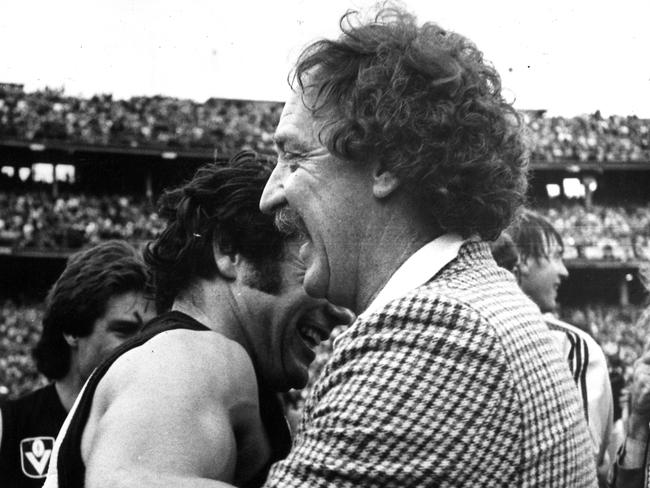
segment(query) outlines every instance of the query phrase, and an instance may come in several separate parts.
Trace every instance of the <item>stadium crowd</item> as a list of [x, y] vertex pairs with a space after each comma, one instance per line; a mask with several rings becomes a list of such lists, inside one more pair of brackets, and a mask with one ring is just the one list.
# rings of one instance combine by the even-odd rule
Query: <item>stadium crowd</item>
[[613, 115], [605, 118], [598, 111], [593, 114], [577, 116], [572, 118], [556, 117], [546, 117], [539, 113], [525, 112], [524, 117], [529, 128], [532, 145], [532, 159], [537, 161], [558, 162], [566, 160], [584, 162], [621, 162], [648, 161], [650, 157], [650, 122], [635, 116], [624, 116]]
[[66, 194], [55, 198], [46, 192], [8, 193], [0, 192], [0, 245], [17, 249], [37, 249], [41, 250], [64, 249], [74, 249], [108, 239], [124, 239], [136, 244], [156, 237], [164, 226], [157, 214], [146, 201], [132, 196], [119, 195], [99, 196], [80, 194]]
[[272, 135], [278, 120], [281, 107], [280, 103], [209, 99], [204, 103], [198, 103], [191, 100], [159, 96], [151, 97], [134, 97], [127, 100], [114, 100], [111, 94], [97, 95], [88, 99], [64, 95], [63, 90], [46, 89], [29, 93], [15, 89], [0, 88], [0, 138], [34, 141], [56, 140], [79, 144], [126, 146], [132, 147], [151, 146], [174, 148], [217, 148], [220, 153], [228, 155], [243, 149], [251, 149], [263, 152], [272, 149]]
[[593, 205], [587, 209], [581, 202], [537, 209], [549, 219], [562, 236], [565, 247], [565, 258], [575, 258], [624, 261], [650, 259], [650, 205], [611, 206]]
[[[46, 89], [26, 93], [22, 88], [0, 86], [0, 138], [33, 141], [38, 142], [52, 140], [81, 144], [140, 147], [152, 146], [171, 148], [212, 148], [224, 155], [230, 155], [240, 149], [252, 149], [263, 152], [272, 151], [272, 135], [279, 118], [282, 104], [275, 102], [258, 102], [210, 98], [204, 103], [162, 96], [146, 97], [134, 97], [127, 100], [116, 100], [109, 94], [96, 95], [88, 99], [66, 95], [62, 89]], [[569, 118], [544, 116], [543, 111], [527, 111], [523, 114], [529, 129], [533, 160], [548, 162], [630, 162], [650, 160], [650, 121], [633, 116], [603, 116], [598, 112]]]

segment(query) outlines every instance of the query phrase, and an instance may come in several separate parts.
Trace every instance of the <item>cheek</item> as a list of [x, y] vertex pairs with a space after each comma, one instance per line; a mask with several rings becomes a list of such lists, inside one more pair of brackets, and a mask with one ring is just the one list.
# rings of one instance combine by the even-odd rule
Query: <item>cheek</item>
[[126, 340], [113, 336], [107, 336], [105, 340], [101, 346], [98, 351], [98, 354], [102, 360], [114, 349]]

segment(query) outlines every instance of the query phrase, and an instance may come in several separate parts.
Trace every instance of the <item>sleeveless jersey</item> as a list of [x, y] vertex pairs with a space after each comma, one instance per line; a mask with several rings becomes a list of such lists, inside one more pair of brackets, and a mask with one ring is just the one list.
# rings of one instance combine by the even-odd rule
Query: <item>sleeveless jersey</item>
[[[140, 334], [121, 345], [104, 361], [90, 377], [80, 395], [66, 431], [61, 433], [60, 445], [56, 461], [58, 488], [79, 488], [84, 486], [85, 468], [81, 454], [81, 441], [85, 425], [90, 413], [93, 397], [99, 382], [114, 362], [126, 352], [143, 344], [161, 332], [177, 329], [186, 329], [200, 331], [210, 331], [207, 327], [185, 314], [177, 311], [173, 311], [162, 314], [148, 323]], [[271, 457], [267, 466], [247, 486], [262, 486], [271, 464], [287, 456], [291, 446], [291, 438], [280, 400], [275, 393], [260, 383], [258, 374], [258, 390], [261, 419], [266, 430], [271, 444]]]
[[2, 417], [2, 439], [0, 445], [0, 487], [6, 488], [21, 487], [41, 487], [46, 476], [55, 439], [65, 419], [67, 413], [60, 400], [53, 383], [17, 399], [8, 401], [1, 407]]
[[597, 466], [610, 461], [606, 456], [607, 451], [613, 458], [615, 446], [610, 446], [610, 439], [613, 426], [613, 417], [614, 405], [607, 363], [604, 353], [596, 341], [586, 332], [556, 318], [551, 314], [546, 313], [544, 318], [548, 327], [559, 350], [566, 359], [582, 401], [584, 414], [588, 424], [595, 455]]

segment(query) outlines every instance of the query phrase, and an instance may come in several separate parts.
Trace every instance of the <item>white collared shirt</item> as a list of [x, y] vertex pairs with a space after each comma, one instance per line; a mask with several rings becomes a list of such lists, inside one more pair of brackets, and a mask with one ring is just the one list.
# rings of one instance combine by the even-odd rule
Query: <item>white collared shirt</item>
[[427, 282], [445, 266], [457, 257], [460, 247], [466, 241], [457, 234], [445, 234], [426, 244], [407, 259], [394, 273], [372, 302], [362, 314], [367, 314], [382, 308], [389, 302], [404, 295]]

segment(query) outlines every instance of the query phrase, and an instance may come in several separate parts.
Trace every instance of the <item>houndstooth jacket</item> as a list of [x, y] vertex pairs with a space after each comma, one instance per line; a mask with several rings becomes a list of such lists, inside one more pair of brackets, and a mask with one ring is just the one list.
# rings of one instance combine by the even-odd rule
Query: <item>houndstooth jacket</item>
[[362, 315], [337, 341], [334, 352], [308, 399], [302, 422], [289, 457], [273, 466], [266, 486], [273, 487], [425, 487], [596, 487], [596, 474], [588, 431], [577, 391], [564, 361], [557, 351], [537, 308], [522, 294], [512, 276], [496, 266], [486, 243], [470, 242], [463, 245], [458, 256], [427, 283], [371, 313]]

